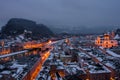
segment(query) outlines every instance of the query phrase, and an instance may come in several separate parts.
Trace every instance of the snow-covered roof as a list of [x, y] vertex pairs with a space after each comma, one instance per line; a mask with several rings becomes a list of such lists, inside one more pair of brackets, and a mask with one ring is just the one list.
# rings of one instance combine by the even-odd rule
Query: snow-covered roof
[[120, 37], [117, 33], [116, 36], [115, 35], [114, 39], [120, 39]]
[[16, 42], [22, 42], [20, 38], [18, 37], [16, 37]]
[[19, 38], [24, 39], [24, 36], [23, 35], [19, 35]]
[[0, 75], [0, 78], [2, 78], [2, 75]]
[[1, 74], [10, 74], [12, 72], [10, 71], [6, 71], [8, 70], [1, 72]]
[[62, 66], [57, 66], [57, 69], [64, 69], [64, 67]]
[[0, 69], [3, 69], [5, 67], [2, 65], [0, 65]]
[[111, 55], [115, 57], [120, 57], [120, 55], [119, 55], [112, 51], [108, 49], [107, 48], [106, 52]]
[[98, 48], [103, 49], [105, 49], [101, 46]]
[[83, 74], [87, 73], [81, 68], [77, 65], [67, 65], [65, 70], [70, 74], [75, 74], [79, 71], [82, 71], [82, 75]]
[[108, 73], [112, 71], [109, 70], [104, 66], [100, 64], [101, 66], [101, 68], [97, 67], [98, 66], [90, 65], [88, 66], [90, 70], [88, 71], [91, 73]]
[[88, 51], [92, 49], [89, 48], [84, 48], [82, 49], [87, 51], [88, 49]]
[[12, 68], [23, 68], [27, 66], [26, 64], [22, 65], [15, 63], [11, 66], [9, 67]]
[[69, 48], [71, 49], [75, 49], [74, 48], [70, 46]]
[[114, 69], [115, 69], [115, 66], [109, 62], [107, 63], [106, 64], [106, 65]]
[[70, 55], [65, 55], [61, 54], [60, 57], [73, 57]]
[[87, 53], [80, 52], [77, 54], [81, 57], [86, 57], [90, 58], [91, 57], [86, 54]]

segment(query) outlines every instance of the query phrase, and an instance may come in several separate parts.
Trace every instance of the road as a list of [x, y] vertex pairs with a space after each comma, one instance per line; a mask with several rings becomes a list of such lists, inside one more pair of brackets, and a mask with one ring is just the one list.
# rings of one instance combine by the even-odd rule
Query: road
[[35, 80], [39, 73], [42, 67], [42, 66], [46, 60], [49, 56], [51, 51], [53, 48], [51, 45], [56, 43], [58, 42], [54, 42], [48, 41], [50, 42], [46, 43], [45, 47], [46, 45], [47, 49], [49, 45], [49, 50], [39, 54], [42, 56], [38, 59], [38, 60], [34, 65], [32, 68], [33, 69], [29, 69], [31, 70], [24, 76], [22, 80]]
[[46, 60], [49, 56], [52, 49], [50, 49], [50, 50], [43, 53], [42, 54], [42, 55], [34, 65], [30, 71], [24, 76], [22, 80], [35, 80], [39, 73], [42, 67], [42, 66]]

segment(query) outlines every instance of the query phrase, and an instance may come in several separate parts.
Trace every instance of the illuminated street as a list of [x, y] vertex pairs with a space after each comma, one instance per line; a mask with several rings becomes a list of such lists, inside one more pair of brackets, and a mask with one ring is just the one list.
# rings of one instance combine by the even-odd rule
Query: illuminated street
[[45, 61], [48, 57], [50, 55], [50, 51], [48, 51], [42, 54], [45, 54], [41, 56], [37, 61], [30, 71], [30, 72], [25, 75], [23, 79], [24, 80], [35, 80], [42, 67], [42, 65], [43, 65]]

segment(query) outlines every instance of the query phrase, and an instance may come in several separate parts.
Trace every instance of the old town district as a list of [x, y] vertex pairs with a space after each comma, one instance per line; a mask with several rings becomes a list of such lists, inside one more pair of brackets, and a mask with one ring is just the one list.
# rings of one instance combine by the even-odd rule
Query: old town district
[[48, 39], [46, 38], [39, 40], [34, 41], [32, 40], [25, 40], [24, 35], [20, 35], [15, 39], [5, 39], [0, 41], [1, 46], [0, 47], [0, 80], [120, 80], [120, 45], [119, 47], [120, 41], [120, 36], [111, 32], [112, 33], [108, 33], [101, 35], [95, 35], [75, 36], [64, 36], [60, 38], [52, 38]]

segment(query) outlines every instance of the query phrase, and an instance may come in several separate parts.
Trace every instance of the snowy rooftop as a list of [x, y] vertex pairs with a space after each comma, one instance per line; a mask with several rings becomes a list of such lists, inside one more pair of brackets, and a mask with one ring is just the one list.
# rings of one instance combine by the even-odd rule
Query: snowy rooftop
[[64, 69], [64, 67], [62, 66], [57, 66], [57, 69], [61, 70], [59, 69]]
[[119, 55], [108, 49], [109, 50], [106, 50], [107, 53], [115, 57], [120, 57], [120, 55]]
[[83, 50], [90, 51], [92, 49], [88, 48], [83, 48]]
[[120, 37], [117, 33], [117, 35], [115, 35], [114, 39], [120, 39]]
[[[34, 56], [32, 59], [31, 56], [29, 57], [30, 56], [21, 58], [8, 62], [6, 62], [2, 65], [0, 65], [1, 69], [0, 73], [1, 75], [8, 74], [8, 76], [5, 78], [8, 78], [9, 74], [11, 76], [16, 79], [21, 80], [21, 79], [29, 70], [30, 68], [31, 70], [32, 65], [37, 61], [38, 57], [39, 56]], [[5, 66], [5, 70], [1, 68], [4, 68]]]
[[109, 73], [111, 71], [109, 70], [104, 66], [100, 64], [96, 64], [98, 65], [88, 65], [89, 70], [90, 68], [89, 72], [92, 73]]
[[80, 52], [77, 54], [81, 57], [86, 57], [90, 58], [91, 57], [86, 54], [87, 53]]
[[0, 69], [2, 69], [6, 66], [0, 65]]
[[26, 64], [22, 65], [15, 63], [11, 66], [9, 67], [12, 68], [24, 68], [28, 66]]
[[[101, 57], [102, 54], [100, 52], [97, 52], [100, 53], [101, 55], [98, 55], [98, 54], [93, 54], [93, 52], [89, 52], [87, 55], [86, 53], [79, 53], [79, 55], [83, 59], [84, 64], [86, 64], [86, 66], [83, 66], [83, 68], [87, 68], [89, 70], [90, 73], [107, 73], [110, 72], [106, 67], [99, 63], [97, 63], [91, 59], [90, 59], [90, 56], [88, 56], [88, 54], [93, 56], [93, 57], [96, 57], [100, 61], [104, 60]], [[104, 54], [103, 55], [104, 55]]]
[[2, 78], [2, 75], [0, 75], [0, 78]]
[[81, 68], [77, 65], [67, 65], [65, 70], [70, 74], [72, 75], [73, 74], [78, 74], [78, 71], [81, 71], [81, 74], [85, 74], [86, 72]]
[[101, 62], [106, 65], [114, 69], [115, 69], [115, 68], [114, 64], [113, 66], [115, 57], [105, 54], [100, 52], [100, 50], [95, 49], [97, 52], [96, 53], [92, 52], [88, 52], [90, 53], [88, 54], [93, 56]]
[[1, 72], [1, 74], [8, 74], [8, 75], [12, 72], [10, 71], [6, 71], [8, 70]]
[[66, 55], [62, 54], [59, 56], [64, 57], [73, 57], [70, 55]]

